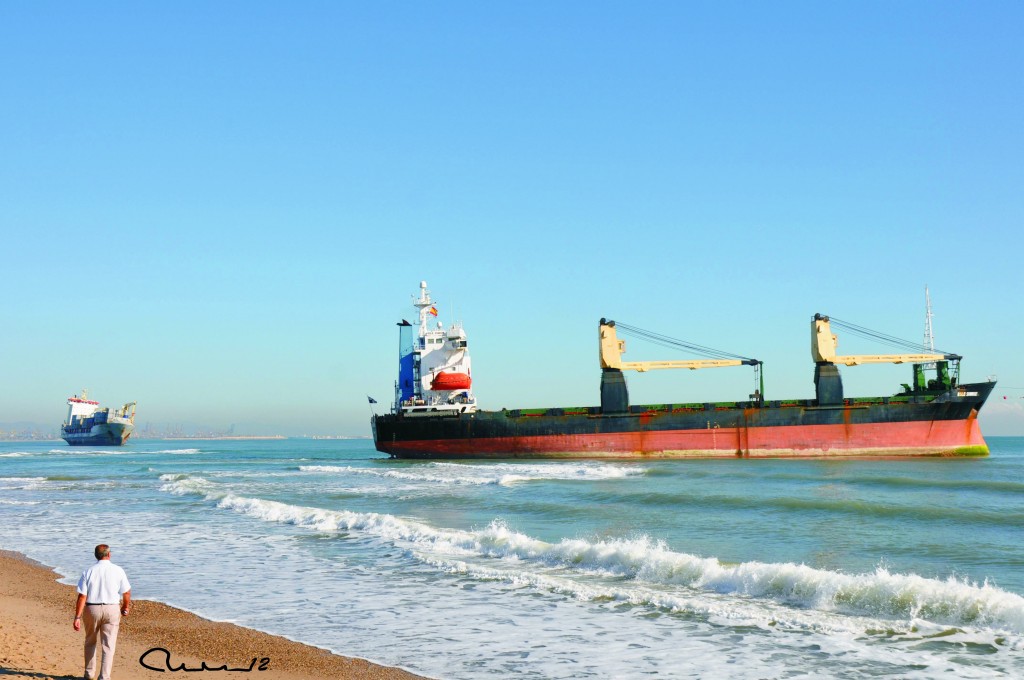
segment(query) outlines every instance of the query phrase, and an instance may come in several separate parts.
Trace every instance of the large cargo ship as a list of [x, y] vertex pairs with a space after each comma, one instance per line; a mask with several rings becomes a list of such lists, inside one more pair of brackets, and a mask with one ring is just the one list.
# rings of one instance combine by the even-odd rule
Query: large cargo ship
[[117, 409], [101, 408], [99, 402], [88, 399], [87, 391], [83, 390], [81, 396], [76, 395], [67, 399], [69, 408], [68, 415], [61, 429], [61, 436], [71, 446], [122, 446], [134, 431], [135, 402], [128, 403]]
[[[430, 327], [438, 312], [423, 281], [419, 297], [414, 304], [419, 312], [418, 334], [407, 320], [400, 323], [399, 374], [392, 412], [371, 418], [376, 448], [397, 458], [536, 458], [910, 456], [976, 456], [989, 454], [976, 418], [996, 382], [959, 384], [959, 355], [931, 352], [917, 344], [909, 354], [837, 356], [832, 323], [852, 332], [868, 330], [816, 313], [811, 322], [815, 399], [764, 400], [763, 382], [743, 401], [631, 405], [623, 370], [696, 369], [748, 365], [760, 376], [760, 360], [720, 353], [604, 319], [599, 324], [601, 378], [599, 406], [489, 411], [478, 409], [472, 386], [467, 336], [461, 325]], [[844, 394], [839, 367], [870, 363], [906, 363], [912, 366], [912, 381], [892, 396], [850, 398]], [[715, 358], [685, 361], [624, 362], [625, 343], [617, 335], [619, 329], [664, 344], [677, 345]]]

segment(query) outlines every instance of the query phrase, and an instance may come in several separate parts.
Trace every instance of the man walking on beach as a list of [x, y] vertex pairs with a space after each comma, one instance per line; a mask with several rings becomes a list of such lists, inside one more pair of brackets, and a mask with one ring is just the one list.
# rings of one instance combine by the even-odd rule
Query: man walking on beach
[[[110, 561], [110, 547], [105, 544], [99, 544], [94, 551], [97, 562], [82, 573], [77, 589], [78, 595], [73, 626], [75, 632], [81, 629], [84, 615], [86, 637], [84, 646], [85, 660], [85, 676], [87, 680], [110, 680], [116, 642], [121, 616], [128, 616], [130, 608], [130, 585], [123, 569]], [[98, 641], [102, 653], [99, 677], [96, 673], [96, 651]]]

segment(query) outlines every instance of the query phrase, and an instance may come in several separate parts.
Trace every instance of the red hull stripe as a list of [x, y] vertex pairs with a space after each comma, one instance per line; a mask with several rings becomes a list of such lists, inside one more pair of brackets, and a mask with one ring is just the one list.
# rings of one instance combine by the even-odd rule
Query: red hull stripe
[[428, 456], [435, 455], [471, 456], [504, 454], [515, 455], [557, 454], [585, 456], [620, 455], [704, 456], [785, 456], [898, 454], [921, 455], [953, 454], [963, 449], [972, 448], [972, 453], [984, 453], [987, 448], [976, 419], [972, 416], [964, 421], [924, 421], [889, 423], [812, 425], [593, 434], [379, 442], [380, 450], [397, 454]]

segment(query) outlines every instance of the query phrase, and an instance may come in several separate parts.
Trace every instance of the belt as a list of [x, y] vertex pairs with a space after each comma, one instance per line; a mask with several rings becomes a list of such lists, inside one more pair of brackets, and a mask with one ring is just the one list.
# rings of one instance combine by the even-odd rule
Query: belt
[[106, 606], [115, 605], [119, 603], [104, 603], [86, 602], [87, 605], [92, 606]]

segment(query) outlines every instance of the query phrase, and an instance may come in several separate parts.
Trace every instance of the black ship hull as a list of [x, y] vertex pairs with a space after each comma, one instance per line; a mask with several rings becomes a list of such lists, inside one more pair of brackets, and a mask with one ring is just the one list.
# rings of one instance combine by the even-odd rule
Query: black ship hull
[[870, 456], [911, 455], [985, 455], [989, 452], [977, 423], [977, 414], [995, 386], [994, 382], [960, 385], [937, 395], [849, 399], [833, 405], [819, 405], [817, 400], [627, 406], [623, 413], [605, 413], [598, 407], [555, 409], [484, 411], [460, 413], [442, 411], [411, 415], [402, 412], [375, 416], [372, 423], [376, 448], [397, 458], [459, 458], [698, 457]]

